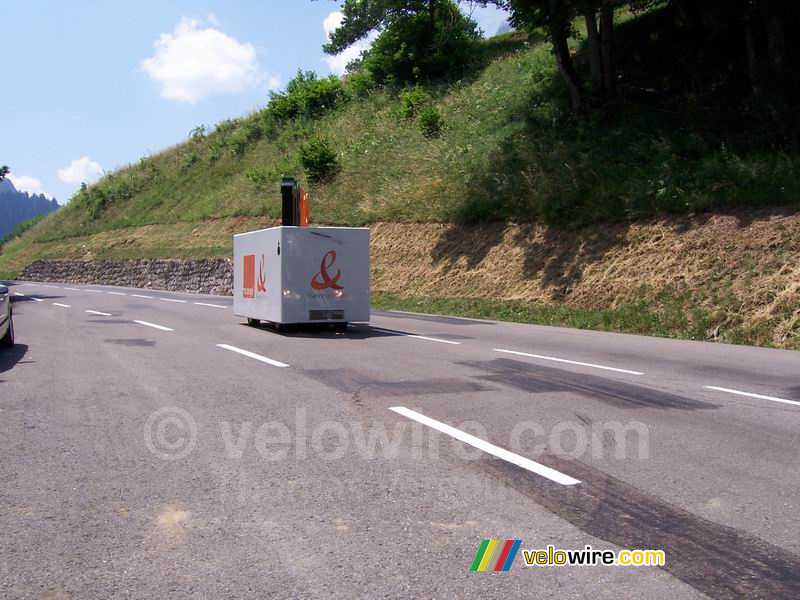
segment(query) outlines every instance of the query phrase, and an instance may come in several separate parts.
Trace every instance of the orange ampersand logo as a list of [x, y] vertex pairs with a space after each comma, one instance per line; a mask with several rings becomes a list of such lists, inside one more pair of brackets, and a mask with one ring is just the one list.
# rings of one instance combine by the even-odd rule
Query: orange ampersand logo
[[344, 289], [337, 283], [341, 276], [341, 271], [337, 269], [336, 274], [332, 277], [328, 274], [328, 269], [333, 266], [336, 260], [336, 251], [330, 250], [322, 259], [319, 273], [314, 276], [311, 281], [311, 287], [317, 290], [321, 290], [329, 288], [337, 290]]
[[257, 286], [257, 290], [260, 292], [266, 292], [266, 281], [264, 271], [265, 257], [262, 253], [260, 260], [259, 269], [259, 274]]

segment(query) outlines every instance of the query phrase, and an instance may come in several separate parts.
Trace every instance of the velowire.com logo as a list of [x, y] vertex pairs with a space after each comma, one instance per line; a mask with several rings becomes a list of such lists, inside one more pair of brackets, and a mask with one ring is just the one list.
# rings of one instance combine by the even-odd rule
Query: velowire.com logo
[[521, 544], [521, 540], [483, 540], [480, 546], [469, 571], [509, 571], [519, 550]]

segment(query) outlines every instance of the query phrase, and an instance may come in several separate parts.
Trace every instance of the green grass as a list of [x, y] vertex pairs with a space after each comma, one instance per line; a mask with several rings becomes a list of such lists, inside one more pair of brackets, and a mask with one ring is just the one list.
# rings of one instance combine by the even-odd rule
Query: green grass
[[387, 293], [372, 293], [372, 304], [375, 309], [396, 310], [543, 325], [695, 340], [708, 340], [710, 325], [708, 315], [685, 295], [667, 293], [661, 294], [656, 302], [650, 303], [640, 302], [623, 304], [614, 308], [596, 309], [565, 305], [552, 305], [518, 302], [500, 301], [477, 298], [407, 298]]

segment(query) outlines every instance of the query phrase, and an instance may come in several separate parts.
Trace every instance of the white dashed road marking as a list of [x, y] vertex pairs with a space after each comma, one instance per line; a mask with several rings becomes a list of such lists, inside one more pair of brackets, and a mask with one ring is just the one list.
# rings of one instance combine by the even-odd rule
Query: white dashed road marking
[[407, 337], [442, 343], [454, 345], [461, 345], [461, 342], [454, 341], [435, 338], [402, 332], [395, 331], [383, 329], [382, 328], [372, 327], [373, 330], [397, 336]]
[[588, 367], [605, 370], [629, 374], [636, 375], [644, 375], [644, 373], [636, 371], [601, 365], [576, 361], [553, 357], [522, 352], [495, 348], [494, 351], [509, 354], [533, 358], [550, 361]]
[[225, 344], [217, 344], [217, 347], [228, 350], [271, 365], [277, 367], [287, 367], [290, 365], [275, 360], [249, 351]]
[[142, 325], [164, 331], [174, 331], [173, 329], [160, 325], [140, 320], [135, 320], [132, 322]]
[[389, 410], [418, 422], [496, 457], [500, 458], [520, 467], [560, 484], [566, 486], [578, 484], [580, 481], [553, 469], [471, 435], [444, 423], [433, 419], [405, 407], [398, 406], [389, 408]]
[[55, 306], [67, 308], [71, 308], [71, 306], [65, 304], [53, 302], [52, 304]]
[[108, 313], [92, 310], [88, 310], [88, 309], [84, 312], [91, 314], [102, 316], [113, 316], [109, 313]]
[[800, 406], [800, 401], [794, 401], [771, 396], [752, 393], [722, 387], [710, 386], [703, 386], [708, 389], [748, 397], [782, 403], [793, 405]]

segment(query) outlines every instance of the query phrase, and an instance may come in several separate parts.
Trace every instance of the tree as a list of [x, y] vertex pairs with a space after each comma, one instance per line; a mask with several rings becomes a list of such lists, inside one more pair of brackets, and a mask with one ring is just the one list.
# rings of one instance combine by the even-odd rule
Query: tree
[[0, 181], [3, 181], [10, 171], [9, 167], [8, 167], [4, 165], [0, 167]]
[[573, 23], [578, 11], [578, 0], [507, 0], [505, 6], [511, 13], [511, 24], [515, 27], [531, 31], [541, 28], [553, 47], [553, 53], [560, 73], [569, 91], [573, 108], [578, 111], [582, 106], [581, 83], [570, 54], [568, 40], [575, 32]]
[[[403, 84], [424, 77], [442, 75], [469, 60], [469, 51], [479, 36], [476, 23], [465, 16], [453, 0], [344, 0], [340, 8], [343, 16], [340, 26], [332, 32], [328, 43], [322, 47], [327, 54], [338, 54], [374, 32], [380, 33], [359, 66], [374, 73], [377, 81], [394, 79]], [[490, 4], [503, 5], [505, 0], [477, 0], [477, 4], [483, 5]]]

